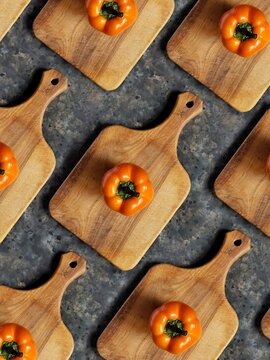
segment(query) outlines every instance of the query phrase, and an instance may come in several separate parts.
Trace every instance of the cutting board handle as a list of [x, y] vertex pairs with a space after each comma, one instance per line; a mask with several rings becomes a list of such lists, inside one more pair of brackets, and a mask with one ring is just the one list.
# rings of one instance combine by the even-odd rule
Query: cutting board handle
[[50, 69], [43, 72], [42, 77], [37, 89], [31, 97], [23, 104], [20, 106], [27, 107], [31, 107], [31, 112], [36, 114], [39, 120], [39, 124], [42, 125], [43, 116], [46, 109], [50, 102], [67, 89], [68, 85], [67, 78], [61, 73], [54, 69]]
[[[195, 95], [189, 92], [179, 94], [175, 105], [169, 117], [160, 125], [153, 130], [154, 134], [156, 132], [155, 136], [158, 136], [159, 141], [168, 142], [168, 137], [175, 140], [175, 146], [177, 147], [180, 134], [183, 129], [188, 122], [197, 116], [202, 112], [203, 108], [203, 103], [201, 99]], [[162, 134], [162, 136], [159, 135]]]
[[216, 281], [215, 278], [223, 277], [223, 289], [226, 281], [227, 274], [232, 265], [241, 257], [249, 251], [251, 247], [251, 239], [241, 232], [236, 230], [233, 231], [228, 232], [225, 237], [223, 244], [219, 252], [213, 260], [204, 267], [208, 267], [209, 274], [212, 273], [213, 281]]
[[73, 252], [69, 252], [62, 255], [58, 266], [54, 274], [50, 280], [44, 285], [36, 290], [37, 292], [42, 291], [43, 294], [46, 287], [46, 297], [45, 301], [49, 302], [51, 298], [51, 302], [58, 302], [58, 309], [60, 309], [61, 300], [64, 293], [67, 287], [76, 279], [83, 274], [86, 270], [86, 260], [78, 254]]

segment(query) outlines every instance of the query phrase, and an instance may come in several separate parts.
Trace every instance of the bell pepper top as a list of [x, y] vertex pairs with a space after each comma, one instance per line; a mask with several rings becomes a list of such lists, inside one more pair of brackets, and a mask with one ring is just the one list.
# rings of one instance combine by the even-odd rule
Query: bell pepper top
[[130, 181], [121, 182], [123, 181], [121, 181], [117, 189], [116, 194], [116, 195], [120, 197], [121, 199], [126, 200], [133, 197], [139, 198], [140, 197], [140, 193], [136, 191], [136, 187], [134, 183]]
[[254, 29], [251, 23], [245, 22], [247, 23], [238, 23], [236, 28], [234, 32], [234, 37], [238, 39], [242, 42], [251, 39], [257, 39], [258, 35], [254, 33]]
[[174, 338], [180, 336], [186, 336], [188, 335], [188, 331], [184, 330], [184, 326], [183, 322], [177, 319], [175, 320], [168, 320], [166, 326], [164, 330], [164, 334], [165, 334], [171, 338]]
[[9, 360], [15, 358], [21, 358], [25, 355], [21, 352], [20, 351], [19, 346], [17, 342], [13, 341], [5, 341], [4, 343], [3, 341], [0, 351], [0, 356], [2, 356], [5, 360]]
[[101, 9], [100, 14], [101, 15], [107, 20], [110, 20], [114, 18], [118, 17], [122, 18], [124, 15], [124, 13], [120, 11], [120, 9], [118, 3], [114, 1], [105, 1]]

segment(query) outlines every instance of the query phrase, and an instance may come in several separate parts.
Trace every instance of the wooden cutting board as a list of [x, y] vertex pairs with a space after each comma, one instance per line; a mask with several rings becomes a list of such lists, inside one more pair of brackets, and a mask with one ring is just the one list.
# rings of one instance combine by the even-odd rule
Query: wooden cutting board
[[136, 0], [139, 11], [139, 16], [133, 27], [116, 37], [110, 37], [97, 31], [89, 26], [87, 13], [85, 7], [85, 0], [49, 0], [45, 7], [34, 22], [34, 34], [44, 43], [67, 61], [72, 64], [93, 81], [106, 90], [113, 90], [119, 87], [147, 49], [167, 22], [171, 15], [174, 9], [174, 0]]
[[[199, 0], [195, 6], [178, 29], [169, 42], [167, 48], [169, 56], [172, 60], [236, 109], [243, 112], [248, 111], [253, 108], [270, 85], [270, 46], [254, 57], [249, 59], [245, 59], [231, 53], [225, 49], [220, 39], [219, 32], [219, 22], [223, 13], [242, 1], [236, 0]], [[270, 6], [268, 0], [248, 0], [243, 3], [251, 4], [258, 7], [265, 12], [270, 22]]]
[[7, 108], [0, 108], [0, 141], [9, 145], [12, 149], [19, 164], [20, 170], [19, 176], [13, 184], [4, 190], [0, 192], [0, 242], [3, 240], [37, 194], [50, 176], [55, 166], [55, 158], [52, 150], [46, 142], [42, 133], [42, 123], [45, 110], [48, 105], [53, 99], [67, 88], [67, 80], [62, 74], [54, 70], [44, 71], [40, 85], [34, 94], [30, 99], [18, 106]]
[[214, 186], [216, 194], [220, 199], [246, 219], [257, 227], [267, 235], [270, 236], [270, 181], [266, 171], [266, 165], [267, 157], [270, 153], [270, 111], [269, 109], [257, 125], [224, 169], [217, 179]]
[[[169, 118], [161, 125], [153, 129], [145, 131], [133, 130], [118, 126], [112, 126], [103, 130], [50, 202], [50, 212], [55, 219], [89, 245], [114, 264], [123, 270], [130, 270], [137, 264], [186, 198], [190, 189], [190, 178], [178, 160], [177, 153], [178, 138], [184, 126], [202, 111], [202, 101], [190, 92], [180, 95], [173, 111]], [[155, 189], [155, 196], [150, 206], [135, 216], [131, 217], [125, 217], [109, 209], [104, 202], [101, 190], [101, 180], [106, 171], [117, 164], [131, 161], [144, 168], [148, 173]]]
[[62, 255], [59, 265], [54, 275], [45, 285], [33, 290], [17, 290], [2, 286], [0, 288], [0, 324], [9, 323], [16, 323], [28, 329], [31, 333], [36, 343], [38, 350], [38, 360], [68, 360], [73, 352], [74, 344], [72, 336], [64, 324], [61, 318], [60, 308], [63, 295], [66, 289], [72, 282], [86, 271], [86, 260], [75, 253], [70, 252]]
[[23, 11], [30, 2], [30, 0], [18, 0], [14, 1], [6, 0], [1, 0], [0, 5], [0, 41], [3, 39], [6, 34], [7, 33]]
[[[156, 360], [171, 360], [175, 359], [190, 360], [214, 360], [218, 358], [236, 333], [238, 326], [238, 317], [225, 297], [225, 283], [227, 274], [233, 263], [250, 250], [250, 239], [239, 231], [233, 231], [226, 234], [225, 240], [221, 249], [215, 258], [209, 263], [201, 267], [193, 269], [184, 269], [166, 264], [154, 266], [143, 279], [124, 304], [100, 337], [97, 344], [98, 350], [102, 357], [107, 360], [124, 360], [133, 359]], [[169, 301], [181, 301], [194, 308], [203, 328], [203, 336], [197, 344], [182, 355], [176, 356], [159, 349], [152, 341], [149, 326], [149, 319], [154, 309]]]
[[265, 336], [269, 339], [270, 339], [270, 310], [269, 310], [264, 317], [261, 324], [262, 331]]

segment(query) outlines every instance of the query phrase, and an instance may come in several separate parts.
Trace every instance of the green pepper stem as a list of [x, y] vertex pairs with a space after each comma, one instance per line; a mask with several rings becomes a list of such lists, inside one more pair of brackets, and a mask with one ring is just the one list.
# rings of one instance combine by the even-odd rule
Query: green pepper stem
[[254, 33], [254, 30], [252, 24], [247, 22], [248, 23], [238, 23], [236, 28], [234, 32], [234, 37], [238, 39], [242, 42], [251, 39], [257, 39], [258, 35]]
[[4, 169], [0, 169], [0, 175], [4, 175], [5, 174], [5, 170]]
[[13, 341], [7, 341], [2, 343], [2, 347], [0, 349], [0, 356], [4, 358], [6, 360], [10, 360], [14, 358], [23, 358], [24, 354], [21, 352], [20, 352], [18, 343], [17, 343]]
[[183, 322], [177, 319], [175, 320], [168, 320], [166, 326], [164, 330], [164, 334], [168, 335], [170, 338], [174, 338], [180, 336], [187, 336], [188, 334], [188, 332], [184, 330], [184, 327]]
[[103, 4], [102, 9], [101, 7], [100, 15], [104, 17], [105, 19], [110, 20], [116, 17], [118, 17], [122, 18], [124, 15], [124, 13], [120, 11], [120, 8], [117, 2], [115, 1], [105, 1]]
[[125, 181], [127, 182], [120, 182], [120, 183], [116, 192], [116, 195], [120, 197], [124, 200], [126, 200], [133, 197], [139, 198], [141, 194], [136, 191], [136, 187], [134, 183], [130, 181]]

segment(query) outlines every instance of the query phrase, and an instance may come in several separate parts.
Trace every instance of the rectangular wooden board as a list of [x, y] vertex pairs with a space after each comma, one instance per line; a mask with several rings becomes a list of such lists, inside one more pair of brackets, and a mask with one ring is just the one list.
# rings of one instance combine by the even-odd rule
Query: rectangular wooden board
[[[180, 206], [186, 198], [190, 190], [190, 180], [188, 174], [179, 162], [176, 151], [179, 136], [184, 126], [202, 111], [202, 103], [200, 99], [191, 93], [186, 93], [179, 96], [175, 107], [171, 115], [160, 125], [155, 128], [147, 130], [133, 130], [119, 126], [112, 126], [104, 129], [85, 154], [59, 189], [50, 202], [50, 212], [56, 220], [114, 264], [123, 270], [130, 270], [138, 263]], [[104, 200], [101, 188], [102, 178], [108, 170], [121, 163], [133, 163], [145, 169], [154, 187], [155, 195], [150, 205], [134, 216], [127, 217], [108, 208]]]
[[270, 153], [270, 111], [268, 111], [260, 121], [236, 153], [217, 179], [215, 183], [215, 192], [220, 199], [246, 219], [257, 227], [267, 235], [270, 236], [270, 181], [266, 171], [266, 164], [267, 158]]
[[26, 7], [30, 2], [30, 0], [18, 0], [14, 1], [6, 0], [1, 0], [0, 3], [0, 42], [21, 14]]
[[[112, 320], [99, 339], [97, 344], [98, 350], [104, 360], [172, 360], [176, 359], [183, 360], [217, 360], [236, 332], [238, 327], [238, 317], [225, 297], [225, 282], [228, 271], [234, 262], [250, 250], [250, 238], [237, 231], [233, 231], [226, 234], [226, 239], [220, 252], [210, 263], [196, 269], [186, 269], [164, 264], [151, 268]], [[163, 304], [172, 301], [178, 301], [186, 303], [195, 310], [203, 330], [202, 337], [197, 344], [182, 354], [174, 355], [158, 348], [152, 340], [150, 329], [150, 317], [152, 312]]]
[[[270, 46], [255, 56], [249, 59], [238, 56], [229, 52], [222, 44], [219, 33], [219, 22], [223, 13], [242, 1], [236, 0], [199, 0], [198, 2], [170, 40], [167, 48], [169, 56], [173, 61], [214, 92], [233, 107], [239, 111], [243, 112], [248, 111], [253, 108], [268, 88], [270, 84]], [[270, 21], [270, 4], [268, 0], [250, 0], [243, 2], [255, 6], [263, 10]]]
[[[45, 110], [50, 102], [57, 96], [67, 89], [67, 79], [60, 73], [54, 70], [44, 71], [40, 84], [34, 94], [27, 100], [23, 103], [14, 107], [0, 107], [0, 141], [10, 146], [19, 165], [20, 171], [18, 178], [9, 186], [0, 191], [0, 243], [1, 243], [49, 178], [55, 167], [55, 157], [52, 150], [45, 140], [42, 133], [42, 123]], [[54, 85], [53, 80], [59, 81]]]
[[106, 90], [113, 90], [119, 87], [164, 26], [172, 14], [174, 7], [174, 0], [138, 0], [139, 17], [134, 25], [129, 29], [116, 37], [110, 37], [90, 27], [85, 6], [85, 0], [49, 0], [45, 7], [37, 18], [34, 23], [34, 31], [36, 36], [49, 47], [99, 85]]

